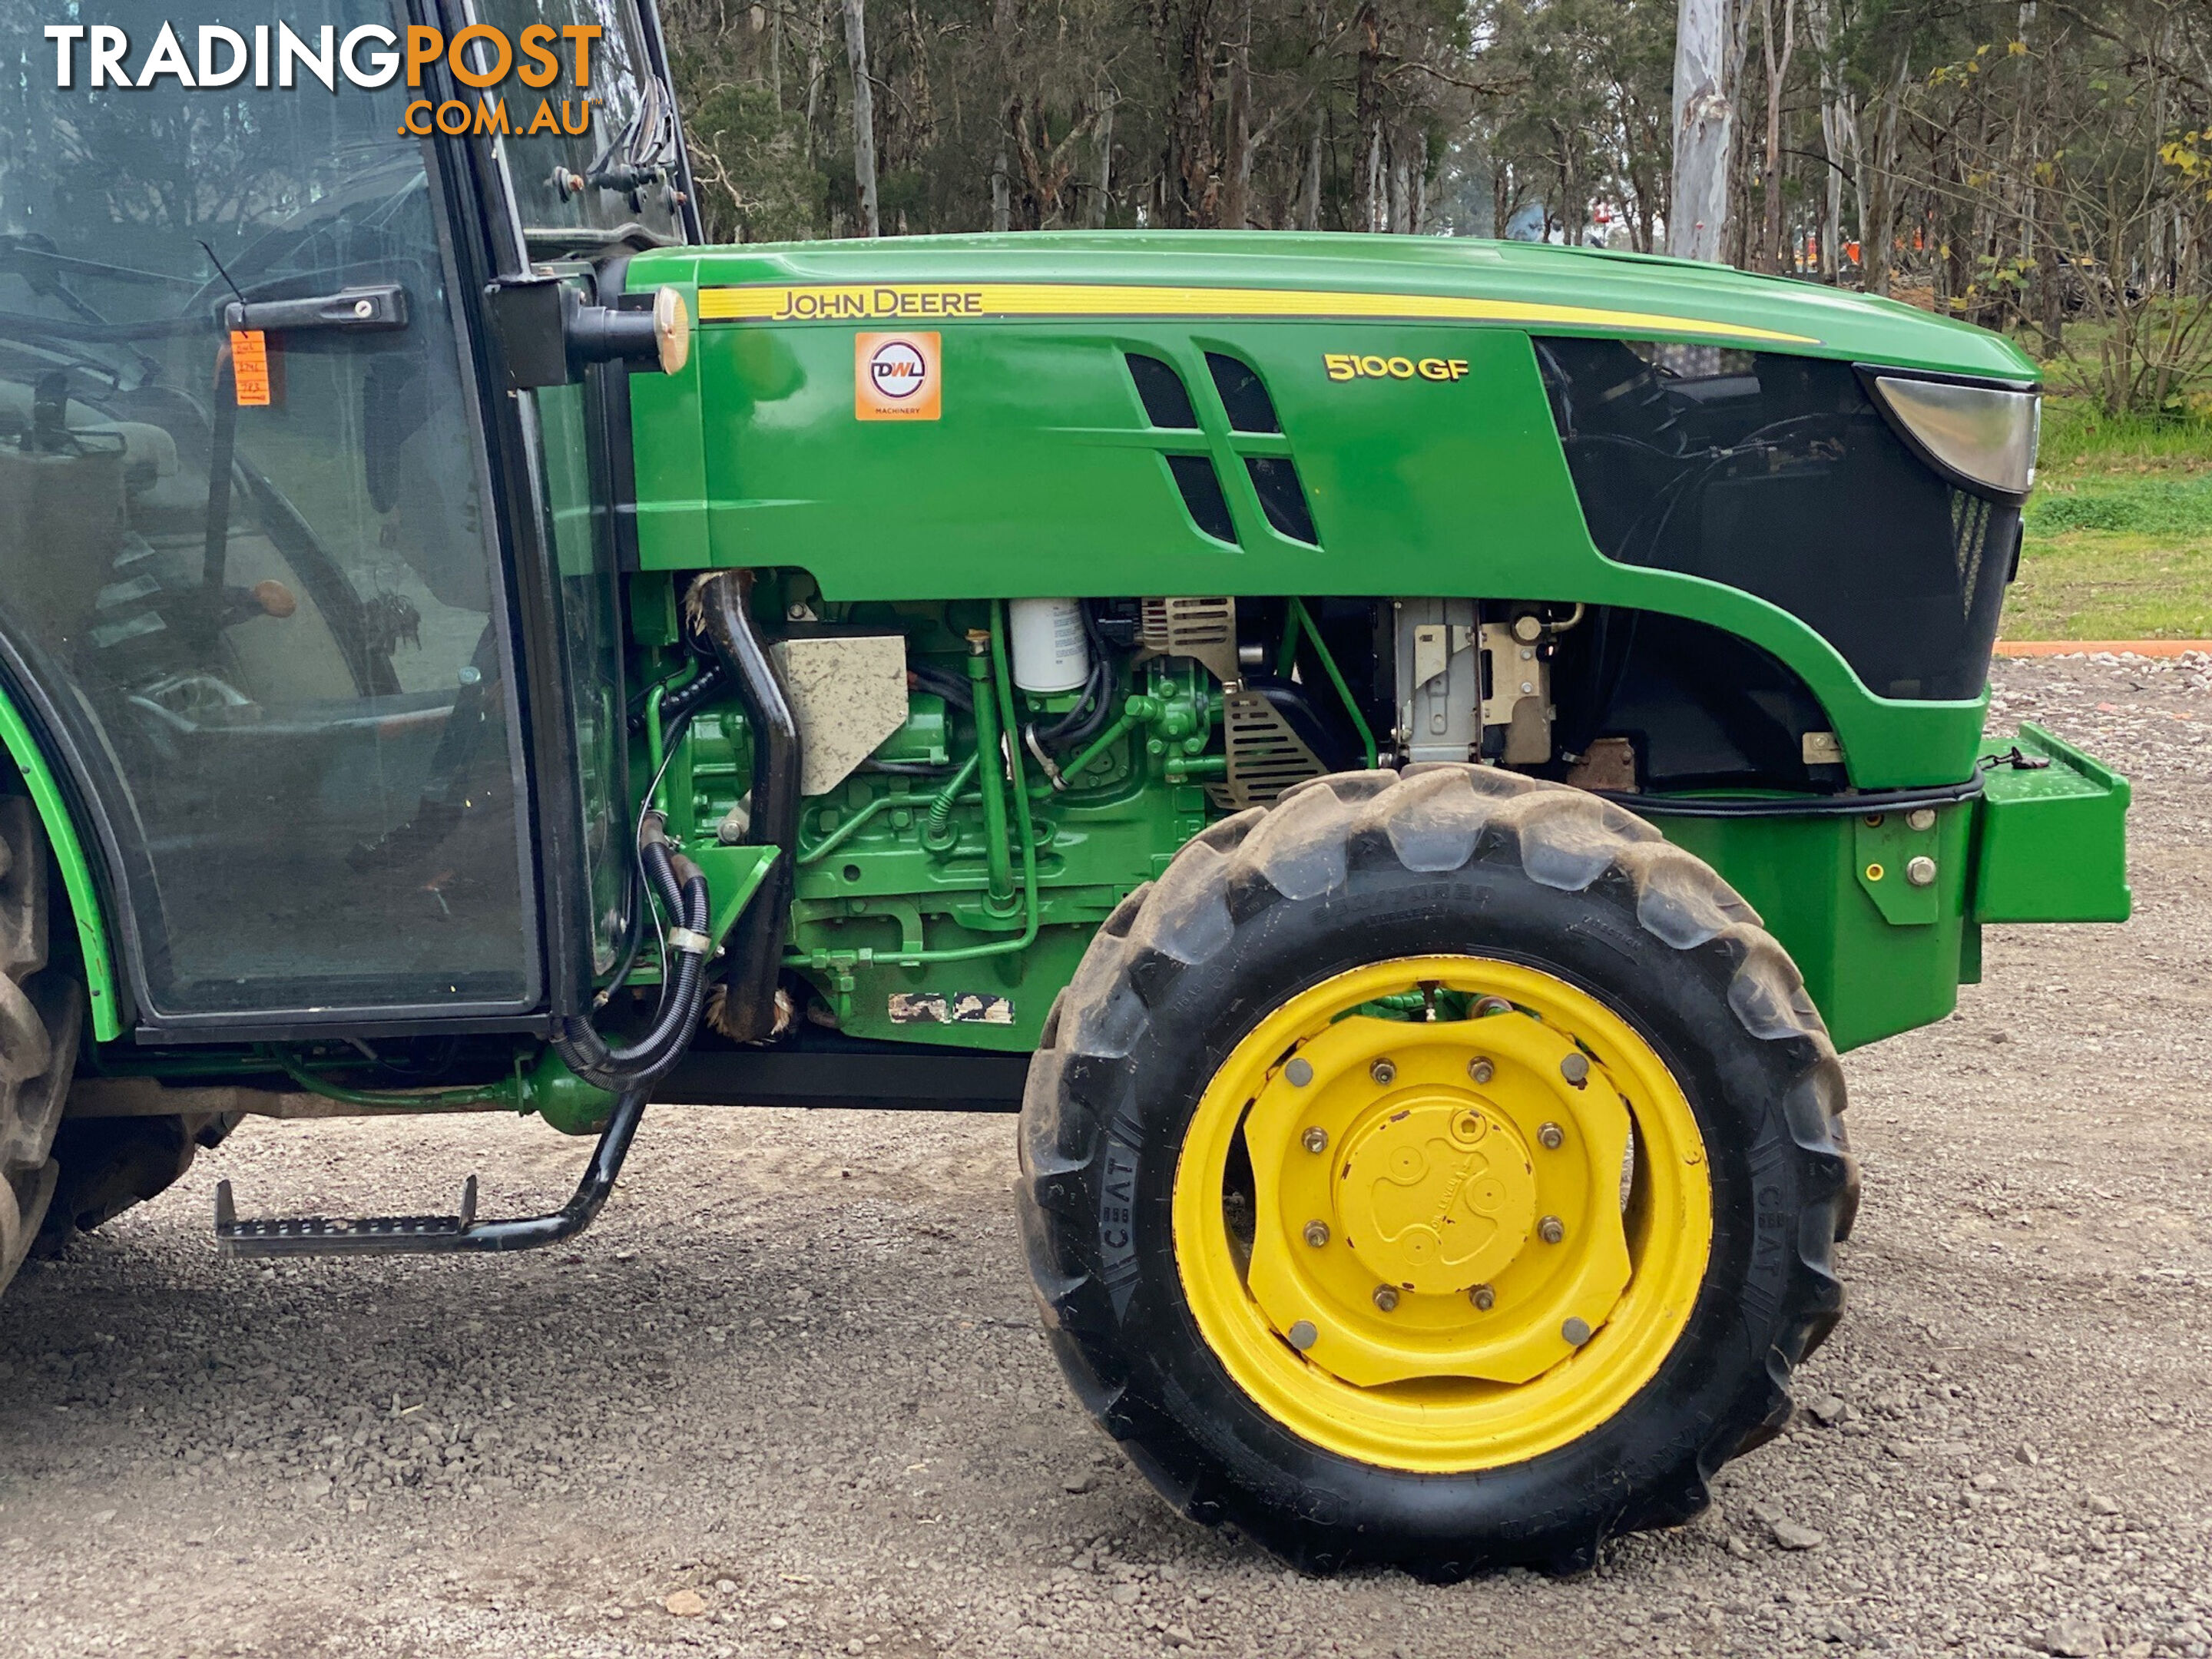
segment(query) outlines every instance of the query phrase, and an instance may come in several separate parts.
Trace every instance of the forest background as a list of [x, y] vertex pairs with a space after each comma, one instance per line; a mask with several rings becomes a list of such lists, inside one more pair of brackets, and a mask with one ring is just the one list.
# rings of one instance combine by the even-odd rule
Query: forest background
[[[714, 240], [1106, 228], [1243, 228], [1510, 237], [1667, 253], [1675, 167], [1678, 0], [663, 0], [705, 220]], [[1743, 268], [1868, 290], [2011, 333], [2047, 365], [2046, 483], [2014, 612], [2024, 632], [2124, 630], [2212, 636], [2212, 0], [1680, 0], [1697, 13], [1705, 74], [1685, 101], [1711, 141], [1727, 209], [1695, 251]]]

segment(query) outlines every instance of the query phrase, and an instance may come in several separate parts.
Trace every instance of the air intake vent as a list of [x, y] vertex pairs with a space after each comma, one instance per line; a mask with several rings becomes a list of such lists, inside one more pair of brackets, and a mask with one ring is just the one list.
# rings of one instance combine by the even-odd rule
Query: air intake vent
[[1224, 542], [1236, 543], [1237, 535], [1219, 478], [1210, 459], [1202, 456], [1171, 455], [1165, 458], [1192, 519], [1205, 533]]
[[1266, 387], [1252, 368], [1238, 360], [1221, 354], [1206, 353], [1206, 363], [1227, 414], [1231, 429], [1249, 433], [1276, 434], [1281, 431], [1279, 417]]
[[1178, 373], [1168, 362], [1145, 354], [1127, 353], [1126, 360], [1149, 422], [1156, 428], [1176, 429], [1195, 429], [1199, 425], [1188, 392]]
[[1271, 526], [1285, 538], [1317, 546], [1318, 538], [1294, 463], [1286, 458], [1248, 458], [1246, 465], [1264, 513]]

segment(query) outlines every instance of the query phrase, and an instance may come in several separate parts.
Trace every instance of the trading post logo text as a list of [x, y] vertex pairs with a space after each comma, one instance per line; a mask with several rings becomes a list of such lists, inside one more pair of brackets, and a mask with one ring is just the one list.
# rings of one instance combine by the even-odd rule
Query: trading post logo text
[[[54, 48], [57, 88], [147, 88], [170, 80], [185, 88], [223, 88], [247, 82], [257, 88], [296, 89], [306, 77], [336, 93], [341, 82], [365, 89], [382, 88], [404, 76], [409, 88], [422, 88], [425, 73], [442, 63], [455, 82], [469, 88], [490, 88], [513, 76], [530, 89], [548, 88], [567, 71], [574, 89], [590, 88], [592, 47], [605, 33], [601, 24], [530, 25], [515, 34], [481, 23], [464, 27], [450, 36], [434, 26], [411, 25], [400, 31], [379, 24], [362, 24], [341, 35], [331, 24], [301, 33], [282, 21], [242, 30], [218, 25], [199, 25], [191, 54], [174, 25], [166, 22], [139, 56], [126, 29], [110, 25], [55, 24], [43, 29]], [[399, 129], [408, 134], [586, 132], [597, 99], [542, 98], [526, 121], [512, 117], [503, 97], [484, 97], [473, 106], [457, 99], [410, 100]]]

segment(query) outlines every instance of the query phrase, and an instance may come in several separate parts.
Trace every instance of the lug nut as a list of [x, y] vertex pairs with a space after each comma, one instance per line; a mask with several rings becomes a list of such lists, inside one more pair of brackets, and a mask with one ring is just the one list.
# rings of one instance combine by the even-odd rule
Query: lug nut
[[1307, 1127], [1301, 1138], [1301, 1144], [1309, 1154], [1320, 1154], [1326, 1150], [1329, 1143], [1329, 1137], [1327, 1129], [1318, 1126]]
[[1589, 1323], [1578, 1317], [1571, 1317], [1564, 1322], [1561, 1330], [1562, 1338], [1571, 1346], [1578, 1348], [1589, 1341], [1592, 1334]]
[[1587, 1056], [1578, 1050], [1574, 1050], [1564, 1056], [1559, 1064], [1560, 1073], [1568, 1083], [1578, 1088], [1585, 1085], [1589, 1071], [1589, 1063]]
[[1316, 1327], [1310, 1321], [1300, 1320], [1292, 1324], [1286, 1334], [1289, 1341], [1294, 1349], [1303, 1352], [1312, 1347], [1317, 1340], [1318, 1334]]
[[1906, 879], [1910, 884], [1917, 887], [1926, 887], [1932, 884], [1936, 878], [1937, 868], [1934, 860], [1925, 855], [1917, 855], [1909, 860], [1905, 868]]
[[1310, 1248], [1320, 1249], [1325, 1247], [1330, 1240], [1330, 1230], [1324, 1222], [1316, 1219], [1307, 1223], [1303, 1231], [1304, 1240]]
[[1378, 1059], [1372, 1063], [1370, 1068], [1370, 1077], [1376, 1085], [1387, 1086], [1395, 1080], [1396, 1071], [1394, 1063], [1387, 1059]]
[[1472, 1018], [1480, 1018], [1512, 1012], [1512, 1005], [1504, 998], [1488, 994], [1478, 1000], [1471, 1008]]
[[1564, 1144], [1564, 1133], [1560, 1126], [1555, 1122], [1547, 1121], [1540, 1126], [1538, 1133], [1539, 1141], [1546, 1149], [1557, 1150]]
[[1491, 1082], [1495, 1073], [1493, 1063], [1486, 1058], [1479, 1058], [1470, 1061], [1468, 1069], [1471, 1080], [1477, 1085], [1486, 1085]]
[[1548, 1215], [1541, 1218], [1538, 1229], [1539, 1236], [1545, 1243], [1553, 1245], [1560, 1243], [1564, 1237], [1564, 1224], [1559, 1217]]
[[1379, 1310], [1385, 1313], [1395, 1311], [1398, 1305], [1400, 1297], [1398, 1289], [1388, 1285], [1377, 1285], [1373, 1293], [1373, 1302]]
[[1285, 1075], [1292, 1086], [1304, 1088], [1312, 1081], [1313, 1069], [1310, 1062], [1301, 1057], [1292, 1059], [1285, 1068]]
[[1471, 1303], [1477, 1310], [1487, 1312], [1495, 1305], [1495, 1291], [1490, 1285], [1484, 1284], [1473, 1286], [1468, 1293]]

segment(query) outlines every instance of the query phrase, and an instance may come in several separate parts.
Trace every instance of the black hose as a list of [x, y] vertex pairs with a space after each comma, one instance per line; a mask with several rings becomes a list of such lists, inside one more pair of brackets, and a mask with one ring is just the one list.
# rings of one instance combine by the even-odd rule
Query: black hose
[[801, 750], [799, 734], [791, 705], [748, 611], [750, 572], [723, 571], [699, 579], [690, 592], [705, 619], [708, 638], [744, 706], [750, 726], [753, 769], [748, 840], [753, 845], [775, 845], [781, 850], [748, 908], [748, 921], [728, 947], [729, 964], [723, 976], [726, 994], [716, 1026], [736, 1042], [763, 1040], [775, 1034], [775, 997], [793, 893], [800, 805]]
[[972, 695], [963, 678], [956, 678], [928, 665], [916, 665], [910, 667], [908, 672], [916, 690], [939, 696], [949, 706], [965, 713], [973, 711]]
[[1112, 708], [1113, 670], [1103, 654], [1094, 657], [1092, 668], [1077, 707], [1052, 726], [1037, 733], [1041, 742], [1073, 749], [1082, 746], [1104, 727]]
[[1078, 601], [1079, 615], [1091, 647], [1091, 667], [1076, 706], [1051, 726], [1036, 732], [1037, 742], [1079, 750], [1103, 730], [1113, 711], [1115, 676], [1109, 646], [1098, 625], [1090, 600]]
[[641, 953], [645, 930], [646, 901], [642, 875], [634, 868], [629, 874], [626, 896], [627, 914], [621, 947], [606, 984], [594, 1000], [594, 1006], [604, 1006], [623, 987]]
[[679, 945], [674, 981], [665, 994], [655, 1025], [639, 1042], [612, 1049], [588, 1018], [571, 1016], [562, 1020], [552, 1045], [574, 1075], [593, 1086], [622, 1095], [644, 1089], [679, 1059], [696, 1031], [706, 1002], [705, 952], [711, 917], [707, 880], [695, 865], [670, 853], [658, 815], [648, 815], [640, 856], [648, 879], [681, 927], [698, 939], [697, 945]]

